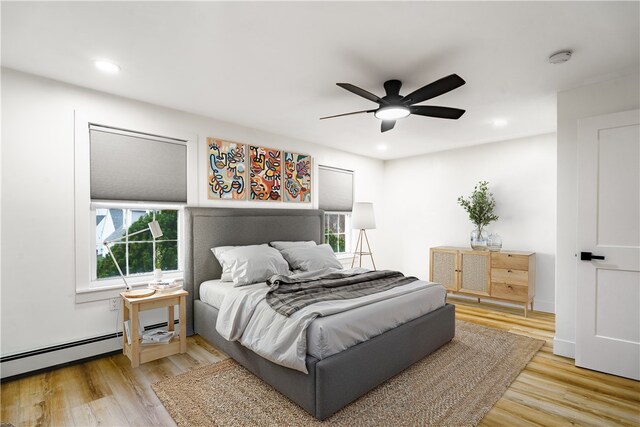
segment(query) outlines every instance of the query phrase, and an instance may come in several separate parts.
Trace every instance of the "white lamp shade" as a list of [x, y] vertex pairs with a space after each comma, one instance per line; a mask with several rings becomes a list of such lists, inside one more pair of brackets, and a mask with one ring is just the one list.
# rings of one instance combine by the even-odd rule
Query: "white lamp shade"
[[352, 214], [351, 227], [353, 229], [374, 229], [376, 228], [374, 212], [373, 207], [373, 203], [369, 202], [356, 202], [353, 206]]
[[158, 238], [163, 236], [163, 233], [158, 222], [158, 221], [155, 220], [149, 223], [148, 224], [149, 230], [151, 231], [152, 235], [154, 238]]

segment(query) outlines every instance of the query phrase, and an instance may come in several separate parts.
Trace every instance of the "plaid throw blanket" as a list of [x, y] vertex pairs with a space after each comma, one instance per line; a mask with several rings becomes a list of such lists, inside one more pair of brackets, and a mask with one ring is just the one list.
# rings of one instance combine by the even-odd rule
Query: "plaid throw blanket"
[[418, 280], [416, 277], [405, 277], [401, 272], [384, 270], [361, 273], [346, 273], [336, 272], [308, 278], [294, 278], [287, 276], [275, 275], [266, 282], [271, 288], [268, 292], [266, 298], [269, 305], [277, 312], [287, 317], [299, 310], [311, 304], [323, 301], [351, 299], [380, 292]]

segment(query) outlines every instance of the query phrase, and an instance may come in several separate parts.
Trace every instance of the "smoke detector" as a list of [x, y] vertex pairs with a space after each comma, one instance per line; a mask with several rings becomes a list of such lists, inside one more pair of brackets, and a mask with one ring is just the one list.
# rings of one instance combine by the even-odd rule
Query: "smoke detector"
[[549, 63], [554, 64], [561, 64], [566, 62], [570, 60], [572, 56], [572, 51], [570, 50], [563, 50], [565, 51], [560, 51], [553, 54], [548, 58]]

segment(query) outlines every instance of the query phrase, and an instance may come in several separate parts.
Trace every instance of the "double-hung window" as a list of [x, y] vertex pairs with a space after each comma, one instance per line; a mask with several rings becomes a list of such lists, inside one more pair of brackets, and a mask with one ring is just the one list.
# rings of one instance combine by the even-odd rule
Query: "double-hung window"
[[324, 242], [330, 245], [336, 254], [348, 253], [351, 252], [351, 212], [353, 204], [353, 171], [320, 165], [319, 168], [319, 177], [318, 181], [319, 189], [319, 208], [325, 210]]
[[[89, 129], [90, 161], [90, 223], [93, 230], [91, 234], [91, 288], [100, 288], [123, 285], [118, 269], [105, 243], [108, 245], [122, 272], [132, 284], [149, 282], [155, 269], [161, 269], [170, 277], [180, 277], [182, 268], [182, 210], [187, 201], [187, 146], [185, 141], [100, 126], [91, 125]], [[148, 227], [153, 220], [158, 222], [163, 236], [154, 237]]]

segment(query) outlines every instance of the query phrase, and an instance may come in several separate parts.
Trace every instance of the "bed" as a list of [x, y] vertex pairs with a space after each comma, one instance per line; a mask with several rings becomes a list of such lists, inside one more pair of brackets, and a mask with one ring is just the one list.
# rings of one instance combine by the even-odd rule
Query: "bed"
[[221, 268], [209, 248], [218, 246], [253, 245], [277, 240], [286, 241], [311, 240], [322, 244], [324, 214], [320, 210], [196, 208], [185, 208], [186, 261], [185, 272], [185, 287], [194, 304], [187, 304], [187, 329], [190, 334], [195, 332], [320, 420], [325, 419], [349, 403], [429, 354], [452, 339], [454, 335], [454, 307], [448, 304], [365, 341], [324, 358], [311, 346], [305, 361], [308, 374], [273, 363], [234, 341], [228, 341], [218, 334], [215, 327], [219, 312], [209, 296], [203, 295], [205, 300], [200, 298], [200, 284], [220, 278]]

